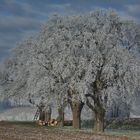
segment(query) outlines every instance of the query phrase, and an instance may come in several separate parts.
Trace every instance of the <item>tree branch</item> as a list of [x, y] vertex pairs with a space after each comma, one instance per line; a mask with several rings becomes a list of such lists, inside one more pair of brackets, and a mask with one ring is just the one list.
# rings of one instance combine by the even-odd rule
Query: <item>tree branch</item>
[[86, 103], [89, 108], [93, 111], [95, 111], [95, 109], [93, 105], [89, 102], [88, 98], [86, 98]]

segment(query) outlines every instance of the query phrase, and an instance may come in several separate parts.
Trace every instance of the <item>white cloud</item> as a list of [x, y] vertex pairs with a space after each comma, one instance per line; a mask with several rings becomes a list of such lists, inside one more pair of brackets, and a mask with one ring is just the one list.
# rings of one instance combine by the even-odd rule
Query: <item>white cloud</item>
[[63, 4], [49, 4], [48, 7], [50, 8], [62, 10], [68, 8], [72, 7], [71, 6], [71, 4], [70, 3], [67, 3]]

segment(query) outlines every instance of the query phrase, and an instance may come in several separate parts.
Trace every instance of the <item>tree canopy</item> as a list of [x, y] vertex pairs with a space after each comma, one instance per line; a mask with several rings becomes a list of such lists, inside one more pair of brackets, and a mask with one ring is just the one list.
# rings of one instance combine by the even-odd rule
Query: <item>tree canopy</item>
[[132, 22], [122, 20], [114, 11], [108, 11], [100, 10], [83, 15], [73, 16], [58, 16], [56, 15], [50, 18], [44, 26], [40, 33], [38, 33], [35, 37], [28, 39], [17, 46], [13, 51], [13, 56], [5, 62], [5, 78], [4, 95], [27, 97], [30, 93], [35, 96], [43, 95], [47, 97], [55, 97], [61, 107], [67, 99], [73, 102], [80, 101], [87, 104], [96, 114], [104, 116], [105, 111], [112, 98], [119, 96], [123, 99], [129, 101], [130, 97], [138, 91], [140, 86], [140, 52], [140, 25]]

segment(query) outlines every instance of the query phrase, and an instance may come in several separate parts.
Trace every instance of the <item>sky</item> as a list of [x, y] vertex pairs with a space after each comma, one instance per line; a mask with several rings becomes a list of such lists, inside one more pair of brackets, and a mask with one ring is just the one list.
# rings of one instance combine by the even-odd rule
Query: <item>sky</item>
[[49, 17], [54, 14], [65, 15], [70, 15], [83, 14], [87, 12], [93, 11], [97, 9], [113, 9], [122, 17], [126, 19], [134, 20], [136, 22], [140, 23], [140, 0], [0, 0], [0, 62], [10, 55], [11, 49], [17, 45], [15, 44], [25, 39], [39, 31], [42, 25], [46, 23], [48, 18]]

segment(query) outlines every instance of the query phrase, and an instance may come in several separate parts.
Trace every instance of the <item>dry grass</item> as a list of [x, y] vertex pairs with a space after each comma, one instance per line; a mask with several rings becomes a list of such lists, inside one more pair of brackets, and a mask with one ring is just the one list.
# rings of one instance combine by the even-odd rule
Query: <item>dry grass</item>
[[126, 137], [113, 136], [109, 135], [93, 135], [92, 133], [88, 132], [88, 133], [84, 131], [80, 131], [64, 129], [48, 127], [39, 127], [36, 125], [32, 123], [17, 123], [1, 122], [0, 125], [0, 140], [131, 140]]

